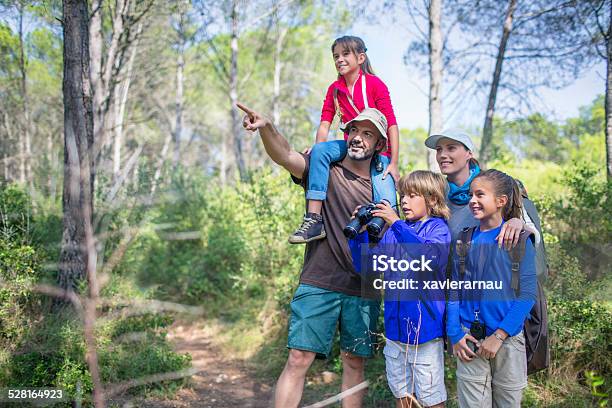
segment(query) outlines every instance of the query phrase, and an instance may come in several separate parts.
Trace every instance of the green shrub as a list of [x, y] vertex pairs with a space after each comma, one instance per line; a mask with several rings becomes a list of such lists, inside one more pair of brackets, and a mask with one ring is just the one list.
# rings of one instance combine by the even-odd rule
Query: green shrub
[[572, 166], [564, 171], [560, 181], [567, 189], [567, 196], [545, 198], [538, 201], [538, 204], [543, 204], [541, 211], [544, 219], [546, 230], [553, 233], [555, 242], [559, 243], [565, 253], [576, 258], [586, 277], [590, 280], [606, 277], [610, 263], [609, 246], [612, 241], [612, 207], [609, 203], [609, 198], [612, 191], [612, 183], [606, 179], [604, 168], [594, 163], [586, 162], [574, 162]]
[[[153, 224], [148, 226], [129, 250], [120, 268], [123, 274], [135, 270], [141, 284], [157, 287], [156, 296], [181, 302], [200, 303], [205, 299], [212, 315], [215, 311], [213, 304], [222, 305], [221, 309], [227, 310], [226, 304], [228, 300], [241, 301], [244, 297], [259, 298], [263, 303], [268, 295], [282, 304], [288, 304], [301, 266], [300, 248], [288, 246], [286, 239], [292, 228], [299, 221], [303, 202], [301, 188], [292, 184], [286, 174], [275, 176], [268, 169], [253, 174], [252, 182], [225, 187], [216, 186], [215, 181], [200, 176], [179, 174], [175, 177], [167, 198], [154, 210]], [[192, 239], [182, 239], [188, 233]]]
[[[46, 299], [32, 290], [43, 278], [53, 279], [51, 272], [46, 277], [41, 266], [45, 260], [55, 260], [59, 241], [51, 242], [61, 229], [53, 212], [40, 211], [31, 218], [30, 203], [26, 194], [18, 187], [11, 186], [0, 189], [0, 348], [0, 386], [43, 387], [61, 387], [73, 398], [80, 392], [85, 404], [89, 404], [93, 385], [85, 357], [85, 346], [81, 321], [69, 308], [62, 312], [48, 309], [50, 302], [42, 302]], [[165, 314], [147, 314], [140, 316], [102, 320], [97, 321], [96, 334], [98, 358], [102, 380], [105, 384], [119, 382], [154, 374], [181, 370], [190, 366], [190, 356], [175, 353], [167, 342], [165, 334], [166, 327], [173, 321], [173, 317]], [[105, 301], [100, 313], [105, 314], [117, 311], [128, 301], [146, 298], [151, 294], [136, 287], [131, 279], [115, 274], [101, 292]], [[185, 381], [180, 380], [141, 387], [130, 392], [143, 393], [154, 390], [164, 393]], [[34, 231], [45, 231], [49, 234], [42, 239], [32, 240]], [[143, 334], [134, 340], [124, 334], [135, 333]], [[54, 249], [49, 252], [42, 250], [41, 245]], [[35, 227], [30, 229], [30, 221]]]
[[547, 246], [547, 258], [549, 266], [549, 278], [547, 284], [547, 288], [550, 293], [557, 298], [568, 300], [579, 300], [587, 297], [592, 287], [587, 280], [586, 274], [578, 258], [567, 253], [565, 249], [559, 244], [553, 244]]
[[[79, 387], [85, 402], [90, 398], [93, 386], [85, 358], [85, 345], [82, 327], [78, 320], [67, 316], [56, 318], [49, 316], [39, 326], [32, 327], [22, 345], [23, 351], [12, 356], [3, 369], [4, 378], [0, 378], [0, 384], [15, 386], [43, 387], [50, 386], [63, 388], [71, 398], [75, 398]], [[165, 338], [165, 328], [174, 320], [168, 315], [145, 315], [113, 320], [98, 327], [96, 338], [101, 377], [104, 384], [116, 383], [160, 373], [179, 371], [190, 366], [191, 356], [174, 353]], [[164, 390], [169, 384], [154, 383], [150, 385], [132, 389], [131, 393], [141, 393], [150, 390]], [[123, 336], [129, 333], [143, 334], [133, 339]], [[177, 383], [183, 384], [183, 380], [178, 380]]]
[[612, 352], [609, 348], [609, 341], [612, 336], [612, 313], [605, 303], [575, 300], [568, 301], [557, 297], [551, 297], [548, 302], [549, 318], [549, 326], [551, 341], [551, 356], [552, 366], [551, 371], [555, 377], [576, 378], [586, 369], [608, 374], [612, 372]]
[[10, 185], [0, 189], [0, 347], [10, 350], [14, 350], [15, 346], [24, 335], [35, 318], [36, 313], [35, 308], [40, 304], [40, 298], [32, 292], [32, 287], [36, 282], [40, 274], [40, 256], [30, 242], [30, 200], [24, 191], [15, 185]]
[[110, 337], [115, 339], [128, 333], [135, 333], [144, 332], [150, 329], [154, 331], [168, 327], [172, 323], [174, 319], [170, 316], [166, 314], [154, 314], [148, 313], [140, 316], [131, 316], [114, 322], [111, 330]]
[[35, 308], [40, 304], [40, 297], [31, 292], [38, 276], [39, 261], [35, 251], [32, 247], [20, 244], [14, 241], [8, 241], [0, 240], [0, 345], [12, 349], [28, 329], [35, 316]]
[[0, 231], [1, 235], [0, 239], [16, 241], [23, 243], [29, 243], [24, 240], [29, 239], [29, 235], [31, 216], [31, 202], [26, 192], [16, 184], [12, 184], [0, 188]]

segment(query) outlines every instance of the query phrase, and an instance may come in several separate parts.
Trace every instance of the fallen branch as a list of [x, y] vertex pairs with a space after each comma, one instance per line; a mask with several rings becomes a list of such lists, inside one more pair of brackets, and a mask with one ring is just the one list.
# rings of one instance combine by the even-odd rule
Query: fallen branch
[[174, 380], [194, 375], [201, 371], [201, 368], [194, 367], [188, 369], [172, 372], [151, 375], [136, 379], [130, 380], [116, 384], [110, 384], [105, 387], [106, 391], [106, 398], [123, 392], [131, 388], [164, 381]]
[[[190, 306], [172, 302], [153, 300], [146, 300], [142, 301], [134, 301], [130, 302], [122, 309], [110, 313], [103, 318], [99, 319], [100, 323], [118, 318], [123, 318], [142, 315], [148, 313], [173, 312], [200, 316], [204, 314], [204, 308], [199, 306]], [[110, 303], [102, 303], [108, 305]], [[117, 306], [115, 303], [113, 306]]]
[[319, 408], [328, 406], [340, 401], [346, 397], [349, 396], [366, 388], [369, 386], [369, 381], [366, 380], [361, 383], [346, 390], [334, 396], [321, 401], [314, 404], [309, 405], [303, 408]]

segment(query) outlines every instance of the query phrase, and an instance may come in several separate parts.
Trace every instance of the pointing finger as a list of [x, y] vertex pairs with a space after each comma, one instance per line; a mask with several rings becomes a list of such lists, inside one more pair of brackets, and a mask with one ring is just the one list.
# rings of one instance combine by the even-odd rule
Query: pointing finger
[[236, 106], [248, 115], [251, 120], [254, 120], [255, 118], [254, 111], [237, 101]]

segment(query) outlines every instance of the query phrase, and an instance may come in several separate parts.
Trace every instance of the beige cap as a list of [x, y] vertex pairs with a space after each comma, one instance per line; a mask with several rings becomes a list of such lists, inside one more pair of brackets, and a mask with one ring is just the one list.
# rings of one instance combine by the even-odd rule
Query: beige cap
[[374, 108], [366, 108], [356, 117], [343, 125], [340, 130], [347, 132], [351, 123], [361, 121], [369, 121], [374, 124], [379, 131], [386, 140], [388, 138], [387, 133], [388, 126], [386, 117], [378, 110]]

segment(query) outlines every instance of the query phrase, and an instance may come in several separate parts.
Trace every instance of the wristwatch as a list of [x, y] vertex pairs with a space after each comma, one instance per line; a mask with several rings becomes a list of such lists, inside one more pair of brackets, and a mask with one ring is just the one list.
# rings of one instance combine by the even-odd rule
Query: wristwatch
[[492, 334], [499, 340], [503, 343], [505, 340], [499, 333], [495, 332]]

